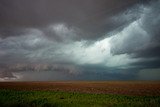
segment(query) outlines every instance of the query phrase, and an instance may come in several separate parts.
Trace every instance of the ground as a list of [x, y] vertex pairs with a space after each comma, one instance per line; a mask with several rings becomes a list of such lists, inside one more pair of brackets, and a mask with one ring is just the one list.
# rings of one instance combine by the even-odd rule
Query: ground
[[7, 89], [26, 90], [47, 90], [56, 91], [75, 92], [87, 93], [110, 94], [129, 95], [141, 95], [160, 96], [160, 82], [158, 81], [75, 81], [77, 82], [70, 81], [66, 82], [1, 82], [0, 85], [0, 89]]
[[78, 81], [76, 82], [70, 81], [66, 82], [1, 82], [0, 85], [0, 106], [3, 107], [11, 107], [15, 106], [26, 107], [64, 107], [93, 107], [120, 106], [148, 106], [156, 107], [160, 106], [160, 82], [158, 81]]

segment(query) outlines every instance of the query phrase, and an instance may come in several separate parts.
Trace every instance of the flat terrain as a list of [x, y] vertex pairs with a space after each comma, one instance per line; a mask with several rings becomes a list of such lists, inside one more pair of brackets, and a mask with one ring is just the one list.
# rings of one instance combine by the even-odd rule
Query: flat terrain
[[160, 82], [158, 81], [90, 81], [92, 82], [86, 81], [77, 81], [75, 82], [69, 81], [67, 82], [0, 82], [0, 89], [4, 89], [19, 90], [24, 90], [31, 91], [29, 90], [51, 91], [71, 92], [89, 93], [98, 94], [110, 94], [123, 95], [142, 96], [160, 96]]
[[119, 95], [101, 94], [97, 94], [81, 93], [69, 92], [65, 92], [45, 91], [28, 91], [6, 90], [2, 90], [4, 89], [0, 90], [0, 107], [160, 107], [160, 96], [131, 96]]
[[1, 82], [0, 85], [0, 107], [116, 107], [151, 107], [160, 107], [160, 82], [156, 81], [151, 82], [147, 81], [98, 81], [91, 81], [93, 82], [85, 81], [79, 81], [75, 82], [69, 81], [67, 82]]

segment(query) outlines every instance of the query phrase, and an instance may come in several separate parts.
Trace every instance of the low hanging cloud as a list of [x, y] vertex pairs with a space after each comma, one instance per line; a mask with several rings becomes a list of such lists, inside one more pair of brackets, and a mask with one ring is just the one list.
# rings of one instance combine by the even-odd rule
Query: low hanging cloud
[[[23, 58], [27, 58], [26, 59], [25, 61], [24, 59], [21, 60], [25, 62], [26, 60], [35, 62], [41, 61], [56, 62], [71, 62], [77, 64], [97, 64], [104, 63], [105, 59], [110, 59], [106, 61], [108, 61], [115, 62], [117, 58], [121, 58], [119, 57], [125, 58], [129, 58], [129, 56], [125, 55], [120, 55], [120, 57], [111, 55], [110, 50], [110, 42], [109, 44], [110, 38], [107, 38], [103, 40], [97, 41], [92, 44], [88, 46], [85, 45], [87, 41], [84, 40], [80, 41], [75, 41], [77, 42], [71, 41], [72, 42], [66, 44], [65, 42], [61, 43], [62, 42], [57, 42], [50, 40], [44, 36], [43, 37], [43, 32], [34, 29], [27, 35], [22, 36], [18, 37], [10, 37], [1, 41], [1, 49], [5, 54], [1, 54], [3, 57], [11, 55], [11, 57], [6, 57], [9, 59], [8, 60], [4, 60], [4, 62], [10, 61], [14, 61], [14, 58], [16, 58], [20, 56], [18, 55], [22, 55]], [[65, 35], [67, 32], [63, 35], [60, 36], [65, 36]], [[20, 61], [16, 59], [15, 60], [16, 61]], [[123, 61], [124, 63], [126, 62], [124, 61]], [[16, 53], [18, 52], [19, 54]], [[69, 57], [72, 56], [71, 58]], [[113, 59], [114, 61], [111, 60]]]
[[138, 74], [138, 79], [139, 79], [142, 80], [140, 79], [146, 80], [150, 79], [151, 80], [159, 80], [160, 76], [160, 69], [142, 69], [144, 70], [140, 70], [140, 72]]

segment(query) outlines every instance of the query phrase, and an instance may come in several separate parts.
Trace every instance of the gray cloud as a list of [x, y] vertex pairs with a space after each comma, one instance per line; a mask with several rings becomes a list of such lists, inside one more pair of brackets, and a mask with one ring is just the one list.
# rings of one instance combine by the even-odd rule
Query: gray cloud
[[[100, 0], [102, 1], [96, 0], [80, 0], [82, 1], [76, 0], [61, 1], [57, 0], [52, 1], [50, 0], [34, 0], [36, 1], [28, 0], [14, 0], [16, 1], [8, 0], [1, 0], [0, 3], [0, 24], [1, 22], [0, 28], [3, 33], [4, 33], [3, 37], [5, 37], [16, 34], [18, 35], [22, 32], [22, 28], [30, 27], [34, 27], [43, 28], [51, 24], [52, 23], [67, 23], [69, 27], [70, 26], [74, 26], [81, 29], [84, 33], [82, 33], [86, 35], [81, 35], [82, 40], [83, 39], [95, 39], [99, 38], [99, 36], [116, 28], [121, 26], [122, 22], [113, 22], [111, 19], [112, 16], [123, 11], [129, 7], [139, 3], [139, 1], [137, 0], [128, 1], [128, 0], [119, 1], [115, 0]], [[124, 22], [122, 23], [126, 23], [128, 22]]]
[[[158, 51], [159, 43], [159, 36], [158, 36], [160, 32], [159, 31], [160, 17], [159, 15], [160, 11], [159, 6], [160, 2], [158, 1], [156, 2], [151, 2], [150, 5], [147, 6], [143, 6], [139, 7], [139, 12], [141, 13], [138, 13], [139, 17], [135, 21], [131, 22], [128, 26], [121, 31], [122, 32], [117, 33], [115, 37], [113, 37], [112, 43], [113, 43], [112, 47], [112, 51], [114, 54], [131, 53], [137, 52], [140, 53], [144, 51], [144, 52], [148, 50], [155, 49]], [[127, 16], [123, 16], [126, 17], [127, 19]], [[156, 53], [155, 51], [154, 53]]]
[[[160, 43], [159, 45], [160, 10], [159, 1], [157, 0], [152, 1], [148, 0], [137, 0], [129, 1], [125, 0], [121, 1], [113, 0], [102, 0], [100, 1], [96, 0], [78, 1], [80, 0], [58, 1], [53, 1], [45, 0], [33, 1], [19, 0], [11, 1], [1, 0], [0, 3], [0, 74], [0, 80], [39, 80], [43, 81], [48, 80], [123, 80], [146, 79], [153, 79], [154, 75], [150, 78], [149, 75], [144, 75], [149, 71], [146, 69], [158, 69], [160, 60], [159, 51]], [[153, 73], [158, 75], [159, 70]]]
[[139, 79], [148, 80], [148, 79], [153, 80], [159, 80], [160, 76], [160, 69], [144, 69], [142, 70], [138, 73], [138, 77]]

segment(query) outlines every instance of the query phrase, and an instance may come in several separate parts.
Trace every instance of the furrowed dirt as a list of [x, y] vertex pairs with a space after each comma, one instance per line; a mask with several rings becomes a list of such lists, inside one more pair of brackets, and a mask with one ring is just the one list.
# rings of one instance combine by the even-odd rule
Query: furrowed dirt
[[0, 82], [0, 89], [5, 89], [24, 90], [39, 90], [52, 91], [56, 91], [75, 92], [87, 93], [106, 94], [110, 94], [129, 95], [134, 95], [143, 96], [141, 95], [150, 96], [160, 96], [160, 81], [154, 81], [150, 82], [146, 81], [106, 81], [108, 82], [104, 81], [97, 82], [99, 81], [85, 82], [87, 81], [82, 82], [82, 81], [73, 82], [69, 81], [71, 82]]

